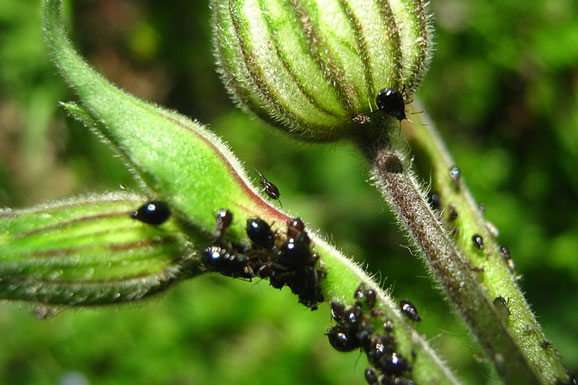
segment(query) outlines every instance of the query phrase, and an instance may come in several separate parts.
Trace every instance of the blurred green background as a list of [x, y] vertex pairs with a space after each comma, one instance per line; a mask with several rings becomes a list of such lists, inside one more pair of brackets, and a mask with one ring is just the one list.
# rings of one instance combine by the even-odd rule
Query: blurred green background
[[[419, 93], [445, 139], [476, 199], [487, 204], [486, 217], [500, 229], [500, 242], [509, 246], [522, 279], [521, 284], [547, 334], [568, 369], [578, 372], [578, 3], [574, 0], [513, 0], [497, 2], [454, 0], [436, 0], [431, 7], [436, 16], [436, 48], [431, 69]], [[216, 74], [211, 51], [208, 0], [139, 1], [95, 0], [68, 3], [75, 43], [92, 64], [112, 80], [137, 95], [175, 109], [210, 126], [227, 141], [251, 171], [255, 166], [282, 189], [283, 205], [321, 230], [340, 248], [368, 268], [398, 298], [409, 298], [416, 304], [424, 320], [418, 327], [468, 384], [495, 383], [495, 379], [479, 361], [480, 351], [430, 282], [422, 265], [413, 257], [377, 191], [366, 182], [368, 169], [354, 148], [348, 144], [308, 145], [297, 143], [281, 133], [243, 115], [233, 107]], [[323, 334], [330, 323], [327, 306], [314, 313], [298, 305], [289, 292], [273, 290], [264, 283], [251, 283], [205, 275], [144, 303], [114, 308], [66, 311], [46, 320], [37, 320], [27, 304], [0, 303], [0, 384], [96, 385], [101, 384], [362, 384], [366, 359], [356, 353], [342, 354], [331, 350]], [[73, 98], [50, 64], [41, 35], [38, 0], [0, 0], [0, 207], [22, 207], [77, 194], [136, 188], [136, 184], [119, 160], [85, 129], [66, 117], [56, 102]]]

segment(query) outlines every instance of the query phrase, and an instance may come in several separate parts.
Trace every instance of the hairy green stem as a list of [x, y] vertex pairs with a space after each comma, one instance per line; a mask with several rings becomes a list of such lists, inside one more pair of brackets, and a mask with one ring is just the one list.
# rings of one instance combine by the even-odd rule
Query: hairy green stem
[[538, 371], [507, 328], [503, 312], [493, 305], [493, 298], [488, 296], [486, 290], [477, 279], [474, 267], [464, 256], [449, 233], [432, 210], [428, 202], [423, 189], [410, 169], [410, 163], [402, 150], [402, 141], [394, 136], [399, 131], [395, 129], [390, 130], [393, 138], [385, 140], [376, 128], [377, 136], [361, 145], [374, 168], [373, 173], [374, 180], [398, 218], [440, 287], [462, 316], [481, 345], [490, 361], [506, 383], [537, 384], [550, 382], [548, 377]]
[[346, 304], [354, 304], [353, 294], [362, 282], [366, 287], [374, 289], [378, 294], [378, 307], [385, 312], [387, 317], [391, 317], [395, 326], [393, 333], [398, 343], [400, 353], [407, 357], [413, 357], [411, 361], [413, 365], [412, 377], [419, 384], [438, 385], [447, 384], [460, 384], [446, 364], [401, 313], [398, 306], [389, 295], [382, 290], [362, 269], [331, 246], [317, 237], [311, 236], [316, 246], [315, 250], [320, 254], [322, 263], [327, 270], [327, 276], [322, 285], [322, 290], [325, 297], [330, 300], [334, 300]]
[[[504, 255], [496, 239], [492, 225], [487, 222], [466, 185], [462, 176], [457, 183], [449, 177], [448, 171], [455, 163], [445, 146], [434, 125], [426, 114], [414, 114], [411, 118], [415, 121], [403, 125], [402, 135], [406, 138], [418, 155], [424, 155], [427, 169], [431, 169], [432, 191], [440, 197], [440, 209], [447, 219], [442, 221], [447, 233], [451, 232], [453, 242], [468, 264], [476, 268], [476, 279], [483, 288], [488, 299], [494, 301], [498, 298], [503, 298], [507, 308], [504, 323], [530, 364], [538, 374], [542, 383], [551, 384], [558, 380], [567, 381], [567, 375], [560, 362], [558, 353], [549, 343], [517, 284], [518, 277], [513, 270], [509, 255]], [[476, 233], [482, 237], [484, 246], [482, 251], [473, 245], [472, 238]], [[414, 110], [421, 111], [421, 106], [414, 106]], [[447, 217], [453, 212], [453, 220]]]

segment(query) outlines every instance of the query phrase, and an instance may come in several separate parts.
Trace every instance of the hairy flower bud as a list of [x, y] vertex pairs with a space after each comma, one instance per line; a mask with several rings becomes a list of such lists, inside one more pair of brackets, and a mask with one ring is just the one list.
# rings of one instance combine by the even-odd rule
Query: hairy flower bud
[[215, 51], [224, 83], [237, 103], [267, 121], [283, 128], [301, 139], [316, 141], [332, 140], [349, 135], [355, 130], [363, 129], [362, 124], [370, 121], [370, 112], [376, 110], [375, 99], [380, 90], [387, 87], [400, 91], [406, 100], [415, 90], [427, 68], [431, 44], [431, 32], [424, 3], [419, 0], [213, 0]]

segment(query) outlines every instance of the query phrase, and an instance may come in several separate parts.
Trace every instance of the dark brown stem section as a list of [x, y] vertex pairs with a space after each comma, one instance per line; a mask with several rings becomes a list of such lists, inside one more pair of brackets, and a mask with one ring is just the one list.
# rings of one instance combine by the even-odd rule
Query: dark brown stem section
[[452, 239], [432, 211], [416, 179], [411, 171], [401, 152], [391, 147], [387, 140], [374, 141], [372, 145], [361, 145], [372, 164], [374, 180], [410, 237], [440, 287], [461, 314], [499, 374], [507, 384], [540, 384], [538, 378], [518, 345], [512, 337], [483, 289], [473, 276], [471, 267], [460, 254]]

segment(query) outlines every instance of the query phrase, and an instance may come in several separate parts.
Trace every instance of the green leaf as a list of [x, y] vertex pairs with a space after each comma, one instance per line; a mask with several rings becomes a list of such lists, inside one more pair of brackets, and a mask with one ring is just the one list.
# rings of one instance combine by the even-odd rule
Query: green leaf
[[114, 147], [143, 182], [144, 186], [157, 197], [168, 202], [188, 235], [197, 240], [203, 239], [207, 242], [212, 239], [215, 227], [215, 214], [219, 209], [228, 208], [233, 212], [236, 219], [228, 233], [235, 240], [245, 238], [245, 220], [250, 217], [261, 217], [272, 222], [284, 223], [289, 218], [264, 201], [250, 184], [239, 162], [220, 139], [201, 125], [176, 113], [138, 99], [114, 86], [84, 62], [72, 47], [63, 28], [60, 14], [61, 0], [43, 0], [45, 36], [53, 58], [63, 77], [77, 93], [81, 101], [80, 105], [65, 104], [65, 108], [75, 117], [86, 123]]
[[124, 302], [140, 299], [162, 290], [178, 280], [198, 274], [196, 259], [192, 257], [191, 246], [180, 233], [176, 221], [171, 219], [159, 226], [151, 226], [131, 218], [130, 214], [147, 200], [144, 196], [123, 193], [69, 200], [20, 211], [0, 210], [0, 298], [31, 301], [48, 304], [76, 306], [85, 306]]

